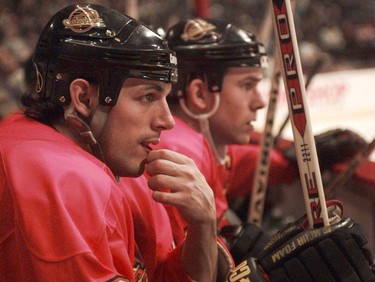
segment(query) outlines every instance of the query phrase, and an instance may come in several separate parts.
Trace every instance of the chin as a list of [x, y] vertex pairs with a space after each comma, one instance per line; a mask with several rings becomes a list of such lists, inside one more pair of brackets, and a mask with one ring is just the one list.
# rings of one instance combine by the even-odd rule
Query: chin
[[251, 140], [251, 135], [250, 134], [246, 134], [243, 139], [244, 140], [244, 144], [249, 144]]
[[250, 137], [249, 136], [245, 136], [241, 138], [237, 138], [236, 141], [236, 143], [234, 144], [240, 145], [244, 145], [249, 144], [250, 140]]
[[139, 164], [138, 168], [134, 168], [134, 170], [133, 170], [129, 173], [128, 177], [138, 177], [142, 175], [144, 173], [145, 169], [145, 165], [146, 161], [145, 160], [143, 161]]
[[111, 168], [112, 171], [115, 176], [124, 177], [138, 177], [142, 175], [145, 169], [146, 160], [145, 159], [137, 163], [133, 162], [129, 162], [125, 167], [122, 165], [115, 168]]
[[141, 161], [138, 167], [138, 169], [135, 173], [135, 176], [133, 177], [138, 177], [142, 175], [143, 174], [145, 170], [146, 160], [144, 159], [145, 160]]

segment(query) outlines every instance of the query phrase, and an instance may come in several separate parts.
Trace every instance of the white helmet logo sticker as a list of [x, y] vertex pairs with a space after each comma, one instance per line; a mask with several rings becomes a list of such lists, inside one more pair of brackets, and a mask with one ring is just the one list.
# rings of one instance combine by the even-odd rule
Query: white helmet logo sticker
[[86, 32], [93, 28], [94, 27], [99, 27], [97, 28], [105, 27], [105, 25], [102, 18], [99, 17], [99, 15], [97, 11], [91, 8], [87, 7], [79, 7], [76, 9], [70, 14], [68, 19], [64, 19], [63, 21], [63, 25], [67, 28], [68, 28], [75, 32], [80, 33]]
[[217, 27], [209, 23], [204, 20], [198, 19], [194, 19], [196, 20], [190, 20], [185, 24], [183, 32], [181, 35], [181, 39], [185, 41], [194, 40], [198, 40], [202, 38]]

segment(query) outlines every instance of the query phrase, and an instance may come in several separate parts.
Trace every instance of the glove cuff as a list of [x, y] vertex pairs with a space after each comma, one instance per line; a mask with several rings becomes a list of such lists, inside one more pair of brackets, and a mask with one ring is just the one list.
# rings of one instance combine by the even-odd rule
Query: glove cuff
[[292, 257], [296, 256], [296, 254], [313, 245], [325, 238], [331, 235], [338, 230], [344, 228], [349, 229], [353, 224], [352, 218], [345, 218], [340, 222], [333, 225], [326, 226], [321, 228], [312, 229], [308, 229], [301, 232], [275, 249], [273, 245], [268, 245], [264, 248], [264, 252], [258, 257], [261, 262], [267, 274], [272, 270], [267, 267], [269, 264], [273, 268], [280, 267], [282, 263], [288, 260]]

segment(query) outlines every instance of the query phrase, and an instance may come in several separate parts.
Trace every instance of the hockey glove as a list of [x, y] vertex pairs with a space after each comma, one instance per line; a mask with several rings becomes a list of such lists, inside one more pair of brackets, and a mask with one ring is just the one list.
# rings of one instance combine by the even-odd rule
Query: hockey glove
[[220, 234], [224, 239], [226, 243], [236, 265], [250, 257], [257, 257], [259, 253], [263, 248], [269, 240], [271, 236], [262, 231], [257, 225], [249, 223], [244, 223], [240, 225], [232, 225], [226, 226], [221, 229]]
[[[325, 170], [329, 168], [334, 164], [348, 161], [354, 157], [356, 153], [357, 153], [367, 147], [367, 143], [362, 137], [350, 130], [334, 129], [315, 136], [315, 142], [321, 170]], [[294, 145], [291, 142], [291, 145], [285, 148], [280, 149], [287, 160], [288, 159], [293, 165], [297, 166], [297, 163]]]
[[258, 259], [251, 258], [236, 267], [236, 269], [229, 275], [228, 281], [232, 282], [249, 281], [296, 281], [375, 281], [375, 277], [372, 270], [373, 260], [371, 253], [366, 248], [367, 238], [362, 228], [350, 218], [346, 218], [336, 223], [326, 227], [310, 229], [305, 228], [301, 220], [289, 226], [285, 229], [277, 233], [264, 248]]

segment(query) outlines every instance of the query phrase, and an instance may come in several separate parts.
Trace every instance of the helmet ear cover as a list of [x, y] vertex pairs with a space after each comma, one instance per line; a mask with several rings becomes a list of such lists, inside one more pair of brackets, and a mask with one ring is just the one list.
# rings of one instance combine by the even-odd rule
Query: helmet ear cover
[[179, 78], [177, 83], [172, 86], [172, 95], [169, 95], [168, 98], [173, 98], [178, 91], [184, 96], [186, 91], [185, 90], [189, 83], [194, 79], [198, 78], [207, 83], [207, 87], [209, 91], [214, 92], [221, 92], [222, 81], [225, 74], [227, 70], [221, 67], [215, 69], [211, 69], [212, 65], [208, 67], [204, 65], [197, 66], [196, 64], [192, 64], [191, 66], [187, 66], [187, 64], [184, 64], [185, 67], [178, 69], [178, 76]]

